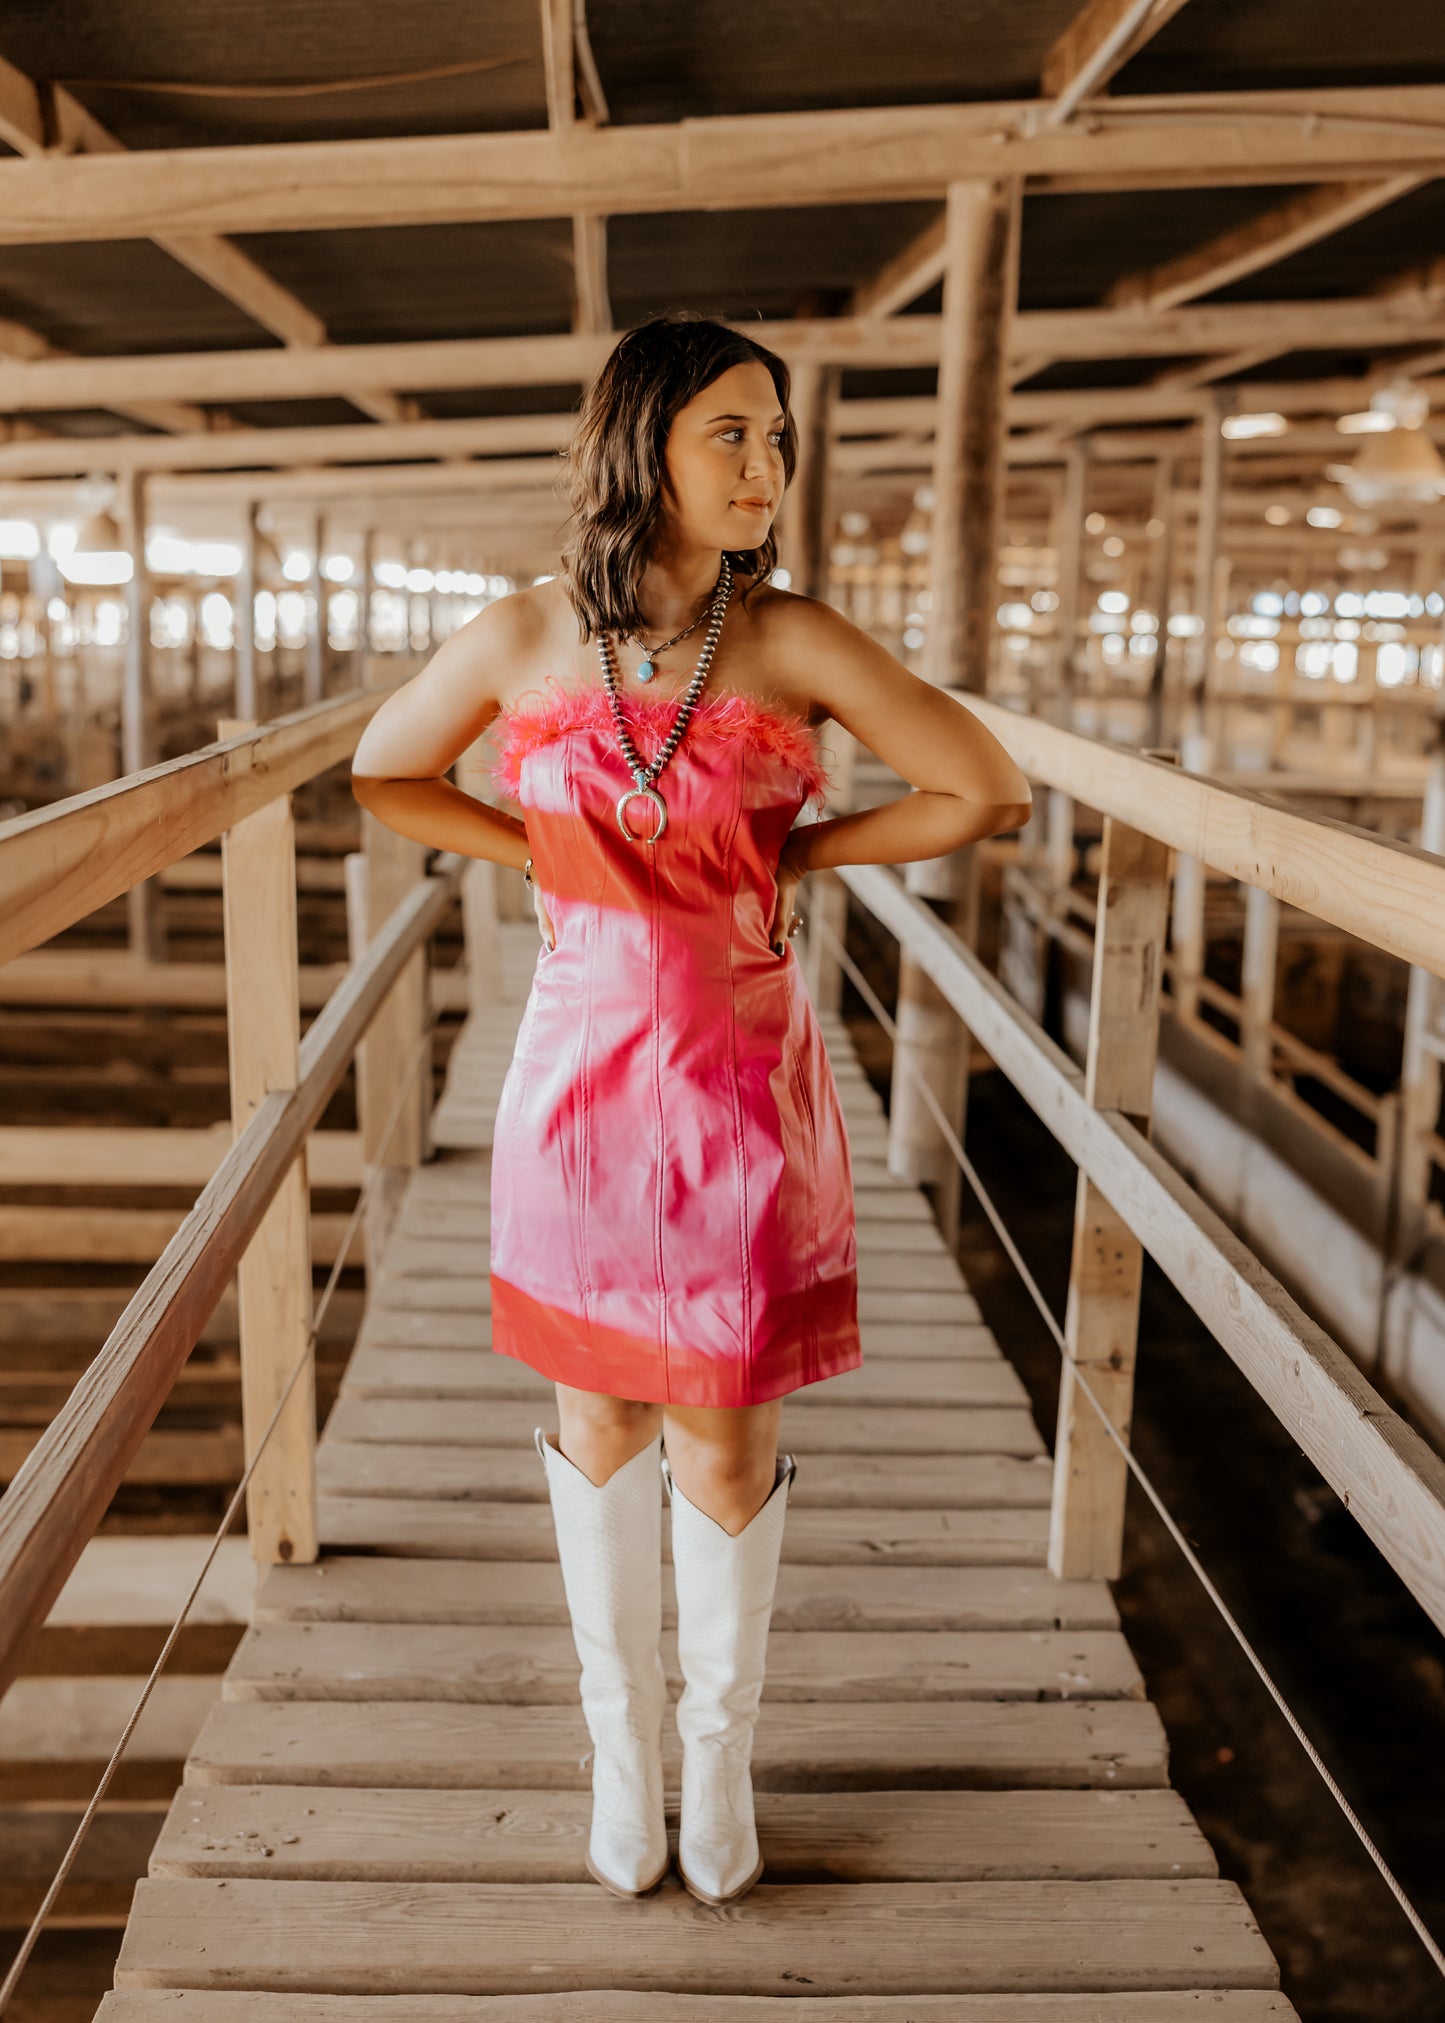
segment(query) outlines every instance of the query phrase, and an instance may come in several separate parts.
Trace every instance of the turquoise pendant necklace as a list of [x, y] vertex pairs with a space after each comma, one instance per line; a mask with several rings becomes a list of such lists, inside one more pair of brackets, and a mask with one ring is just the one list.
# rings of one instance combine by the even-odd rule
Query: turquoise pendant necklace
[[656, 661], [661, 654], [690, 635], [709, 613], [722, 580], [721, 573], [708, 603], [692, 622], [681, 631], [651, 650], [644, 648], [644, 655], [636, 668], [637, 679], [644, 683], [651, 681], [658, 671]]

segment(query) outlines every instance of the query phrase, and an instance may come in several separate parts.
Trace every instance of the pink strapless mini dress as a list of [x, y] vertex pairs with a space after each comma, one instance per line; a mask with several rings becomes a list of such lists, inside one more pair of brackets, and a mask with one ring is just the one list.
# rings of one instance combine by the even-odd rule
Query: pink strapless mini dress
[[[806, 801], [822, 801], [827, 776], [811, 726], [740, 694], [704, 695], [658, 780], [669, 818], [657, 844], [628, 841], [617, 820], [617, 797], [632, 784], [602, 685], [568, 689], [551, 680], [544, 706], [506, 709], [489, 727], [493, 787], [520, 806], [556, 946], [541, 950], [496, 1112], [491, 1180], [492, 1348], [572, 1387], [637, 1400], [729, 1407], [765, 1401], [861, 1364], [850, 1151], [834, 1075], [791, 940], [780, 958], [768, 941], [779, 850]], [[678, 713], [676, 699], [626, 694], [621, 705], [641, 759], [655, 758]], [[626, 811], [631, 827], [651, 833], [658, 811], [637, 800]]]

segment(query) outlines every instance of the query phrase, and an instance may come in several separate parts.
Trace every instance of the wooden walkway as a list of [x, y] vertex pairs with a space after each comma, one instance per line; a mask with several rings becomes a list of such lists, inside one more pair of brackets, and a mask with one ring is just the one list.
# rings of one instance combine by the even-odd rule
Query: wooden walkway
[[[798, 1453], [754, 1762], [766, 1879], [736, 1906], [707, 1909], [670, 1878], [651, 1899], [614, 1899], [585, 1875], [591, 1760], [534, 1424], [556, 1425], [552, 1386], [489, 1350], [485, 1241], [490, 1125], [536, 947], [531, 922], [504, 926], [509, 1001], [472, 1020], [458, 1043], [437, 1123], [438, 1157], [414, 1176], [320, 1453], [324, 1553], [318, 1564], [270, 1570], [135, 1898], [104, 2023], [789, 2023], [1289, 2023], [1274, 1958], [1180, 1797], [1168, 1787], [1166, 1742], [1103, 1582], [1056, 1582], [1044, 1567], [1051, 1466], [1019, 1380], [988, 1330], [920, 1195], [887, 1176], [884, 1115], [836, 1020], [824, 1024], [849, 1121], [855, 1169], [865, 1368], [796, 1394], [784, 1408], [782, 1441]], [[678, 1691], [666, 1567], [664, 1653]], [[668, 1721], [669, 1779], [675, 1817], [678, 1742]]]

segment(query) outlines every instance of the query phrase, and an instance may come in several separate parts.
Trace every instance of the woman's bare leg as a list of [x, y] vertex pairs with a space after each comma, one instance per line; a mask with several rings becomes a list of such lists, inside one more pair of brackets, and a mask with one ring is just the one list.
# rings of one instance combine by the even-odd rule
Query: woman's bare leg
[[656, 1438], [662, 1425], [663, 1406], [655, 1403], [622, 1399], [578, 1389], [557, 1382], [561, 1452], [599, 1488], [620, 1467]]
[[670, 1405], [655, 1408], [664, 1414], [664, 1443], [675, 1484], [692, 1503], [734, 1536], [741, 1532], [762, 1507], [775, 1486], [781, 1398], [746, 1407], [693, 1407]]

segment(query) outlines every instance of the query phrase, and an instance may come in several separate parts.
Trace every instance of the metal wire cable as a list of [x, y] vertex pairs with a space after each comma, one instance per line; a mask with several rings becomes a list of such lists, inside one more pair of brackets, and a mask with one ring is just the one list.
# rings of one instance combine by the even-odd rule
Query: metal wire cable
[[[1270, 1695], [1397, 1902], [1438, 1971], [1445, 1977], [1445, 1954], [1409, 1898], [1282, 1693], [1133, 1452], [1113, 1424], [1078, 1363], [1069, 1360], [1065, 1334], [1041, 1292], [923, 1072], [906, 1050], [895, 1054], [916, 1083], [955, 1160], [961, 1168], [1026, 1287], [1073, 1376], [1124, 1461]], [[809, 932], [816, 931], [854, 983], [887, 1035], [897, 1044], [897, 1026], [831, 926], [818, 919], [816, 908], [812, 910]]]
[[351, 1241], [382, 1168], [382, 1159], [401, 1116], [402, 1106], [424, 1059], [429, 1057], [438, 1021], [434, 1011], [401, 1079], [380, 1140], [377, 1157], [363, 1184], [340, 1241], [330, 1275], [314, 1305], [306, 1342], [230, 1501], [195, 1580], [141, 1690], [131, 1714], [0, 1989], [0, 2016], [4, 2013], [92, 1821], [108, 1789], [131, 1736], [234, 1517], [257, 1464], [295, 1386], [311, 1356], [320, 1327], [346, 1259]]

